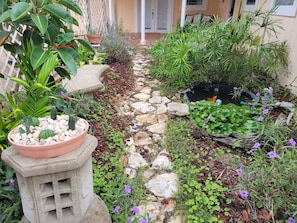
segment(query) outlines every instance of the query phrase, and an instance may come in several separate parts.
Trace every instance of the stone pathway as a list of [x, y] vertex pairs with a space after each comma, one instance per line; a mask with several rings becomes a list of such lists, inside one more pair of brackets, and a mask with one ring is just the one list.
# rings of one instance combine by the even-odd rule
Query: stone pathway
[[[174, 102], [169, 98], [160, 95], [160, 91], [156, 90], [158, 80], [153, 79], [149, 73], [148, 67], [150, 59], [148, 55], [143, 55], [139, 52], [133, 59], [134, 67], [134, 74], [136, 78], [135, 91], [128, 95], [126, 100], [119, 104], [117, 109], [120, 115], [133, 115], [134, 119], [130, 130], [133, 136], [127, 140], [128, 164], [125, 170], [126, 174], [133, 178], [137, 170], [142, 167], [147, 167], [143, 174], [145, 181], [145, 186], [151, 193], [147, 195], [146, 201], [146, 205], [140, 207], [142, 214], [149, 213], [151, 220], [155, 223], [163, 223], [166, 216], [171, 216], [176, 203], [175, 198], [175, 194], [178, 189], [178, 179], [176, 174], [172, 172], [172, 164], [170, 160], [170, 154], [166, 151], [162, 149], [161, 144], [166, 128], [166, 121], [169, 115], [174, 115], [183, 116], [189, 113], [188, 105]], [[181, 217], [171, 217], [167, 223], [177, 223], [182, 222]]]

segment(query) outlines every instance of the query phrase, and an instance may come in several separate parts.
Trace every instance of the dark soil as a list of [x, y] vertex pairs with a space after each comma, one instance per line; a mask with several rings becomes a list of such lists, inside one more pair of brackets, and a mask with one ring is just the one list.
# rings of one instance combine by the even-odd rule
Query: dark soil
[[[100, 102], [101, 105], [108, 109], [103, 109], [103, 112], [109, 112], [105, 114], [98, 120], [91, 121], [90, 126], [92, 133], [98, 140], [98, 145], [92, 156], [97, 160], [100, 160], [100, 157], [105, 151], [112, 152], [108, 147], [108, 132], [112, 129], [122, 131], [128, 129], [129, 125], [132, 125], [132, 117], [118, 117], [113, 105], [125, 99], [125, 98], [134, 88], [134, 78], [129, 64], [117, 64], [110, 64], [110, 69], [105, 72], [102, 76], [103, 78], [102, 82], [107, 88], [105, 92], [95, 92], [93, 95], [94, 99]], [[205, 177], [210, 173], [214, 179], [222, 181], [223, 186], [228, 187], [230, 192], [226, 193], [225, 197], [221, 201], [221, 210], [215, 214], [225, 223], [233, 223], [237, 222], [254, 223], [258, 222], [263, 223], [273, 222], [271, 216], [267, 210], [259, 210], [255, 213], [251, 213], [251, 211], [244, 200], [240, 198], [235, 189], [237, 181], [237, 176], [235, 170], [229, 165], [221, 159], [217, 159], [214, 155], [217, 147], [223, 147], [215, 142], [203, 132], [195, 130], [193, 130], [193, 136], [197, 141], [198, 145], [197, 149], [194, 149], [194, 152], [199, 152], [198, 148], [210, 148], [208, 153], [204, 155], [203, 159], [208, 160], [212, 159], [209, 172], [204, 173]], [[224, 208], [228, 208], [230, 215], [225, 217]], [[106, 124], [101, 124], [107, 122], [104, 119], [104, 115], [111, 116]], [[243, 150], [241, 154], [237, 154], [244, 157], [247, 154]], [[225, 203], [228, 198], [233, 201], [229, 204]], [[125, 137], [129, 137], [128, 132]], [[197, 165], [200, 165], [197, 161]]]

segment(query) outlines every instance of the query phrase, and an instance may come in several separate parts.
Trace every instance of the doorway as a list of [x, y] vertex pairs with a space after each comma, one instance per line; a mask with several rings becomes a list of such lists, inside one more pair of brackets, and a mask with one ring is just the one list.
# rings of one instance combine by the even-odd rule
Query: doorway
[[[171, 29], [171, 25], [173, 18], [173, 1], [171, 0], [145, 0], [145, 32], [162, 33], [166, 33], [170, 31]], [[140, 30], [141, 12], [140, 14], [141, 4], [141, 0], [138, 0], [138, 17], [137, 15], [138, 21], [138, 30]]]

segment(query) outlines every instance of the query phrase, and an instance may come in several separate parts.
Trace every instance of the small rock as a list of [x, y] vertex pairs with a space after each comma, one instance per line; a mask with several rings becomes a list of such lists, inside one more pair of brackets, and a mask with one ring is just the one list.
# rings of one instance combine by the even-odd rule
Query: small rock
[[137, 115], [136, 118], [137, 121], [142, 123], [143, 124], [155, 124], [157, 123], [157, 119], [155, 115], [149, 114], [139, 114], [141, 115]]
[[128, 166], [132, 168], [137, 169], [144, 166], [147, 166], [147, 163], [143, 157], [138, 153], [131, 153], [128, 157], [129, 163], [128, 161]]
[[152, 140], [150, 136], [145, 132], [138, 132], [137, 134], [136, 132], [134, 139], [135, 137], [135, 145], [137, 146], [148, 145], [152, 143]]
[[160, 134], [164, 134], [166, 129], [166, 123], [161, 122], [163, 123], [159, 123], [152, 125], [148, 126], [147, 128], [150, 132]]
[[150, 95], [148, 94], [142, 93], [140, 93], [133, 96], [133, 97], [139, 100], [144, 101], [148, 100], [150, 97]]
[[135, 109], [141, 112], [141, 113], [145, 113], [152, 112], [156, 110], [150, 103], [146, 102], [135, 102], [137, 103], [133, 103], [131, 106]]
[[189, 109], [188, 105], [183, 103], [172, 102], [168, 104], [168, 112], [171, 114], [178, 116], [187, 116], [189, 113]]
[[161, 104], [157, 106], [156, 114], [158, 115], [167, 113], [167, 108], [165, 104]]

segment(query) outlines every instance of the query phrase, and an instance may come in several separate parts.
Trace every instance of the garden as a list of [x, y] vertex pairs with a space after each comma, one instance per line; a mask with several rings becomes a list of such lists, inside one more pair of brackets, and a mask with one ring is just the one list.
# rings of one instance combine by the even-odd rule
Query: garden
[[[236, 20], [220, 21], [216, 17], [211, 24], [188, 25], [168, 34], [147, 49], [139, 49], [142, 53], [151, 56], [150, 74], [162, 83], [156, 87], [166, 96], [189, 105], [190, 113], [187, 117], [169, 117], [164, 141], [157, 142], [168, 152], [173, 165], [172, 171], [178, 174], [179, 189], [176, 195], [176, 205], [173, 213], [183, 216], [184, 222], [295, 222], [297, 214], [297, 178], [296, 125], [297, 117], [294, 108], [297, 102], [288, 88], [280, 86], [276, 75], [288, 67], [287, 57], [288, 51], [286, 44], [282, 42], [266, 42], [265, 35], [277, 35], [278, 25], [270, 19], [271, 11], [263, 12], [259, 10]], [[8, 50], [17, 55], [16, 60], [25, 78], [10, 78], [24, 90], [1, 95], [0, 144], [1, 151], [7, 149], [10, 145], [7, 139], [8, 133], [21, 123], [32, 125], [33, 120], [55, 113], [73, 116], [74, 123], [78, 117], [86, 119], [90, 125], [89, 133], [97, 138], [99, 144], [92, 155], [94, 190], [106, 204], [113, 222], [153, 222], [148, 213], [139, 216], [139, 206], [143, 204], [147, 191], [144, 185], [142, 174], [144, 170], [140, 169], [134, 178], [129, 178], [125, 173], [126, 140], [131, 136], [130, 126], [134, 124], [131, 116], [118, 116], [116, 103], [135, 89], [132, 58], [138, 48], [130, 42], [128, 34], [119, 26], [111, 26], [107, 32], [101, 34], [100, 46], [97, 53], [87, 41], [76, 37], [66, 24], [76, 24], [75, 19], [66, 12], [63, 7], [80, 14], [80, 9], [71, 1], [64, 0], [54, 4], [48, 4], [43, 1], [30, 4], [25, 2], [18, 3], [11, 8], [4, 4], [1, 10], [0, 21], [10, 24], [13, 28], [18, 29], [20, 24], [30, 25], [24, 32], [21, 44], [16, 45], [9, 42], [9, 33], [2, 27], [1, 31], [2, 45]], [[51, 77], [53, 70], [63, 78], [70, 78], [81, 64], [90, 62], [99, 64], [106, 63], [111, 66], [103, 75], [103, 83], [106, 87], [104, 92], [95, 92], [91, 94], [70, 94]], [[0, 222], [19, 222], [23, 214], [15, 171], [1, 161], [0, 178], [1, 189], [0, 198]], [[186, 101], [184, 91], [200, 84], [232, 85], [232, 97], [239, 97], [246, 91], [255, 92], [255, 97], [240, 105], [217, 103], [206, 98], [195, 103]], [[236, 142], [230, 145], [214, 140], [216, 136], [236, 136]], [[264, 88], [273, 88], [273, 97], [265, 97]], [[288, 102], [291, 107], [278, 107], [280, 101]], [[28, 24], [28, 12], [33, 14], [32, 21]], [[165, 216], [162, 222], [169, 222], [170, 216]], [[167, 204], [168, 200], [164, 199], [162, 204]]]

